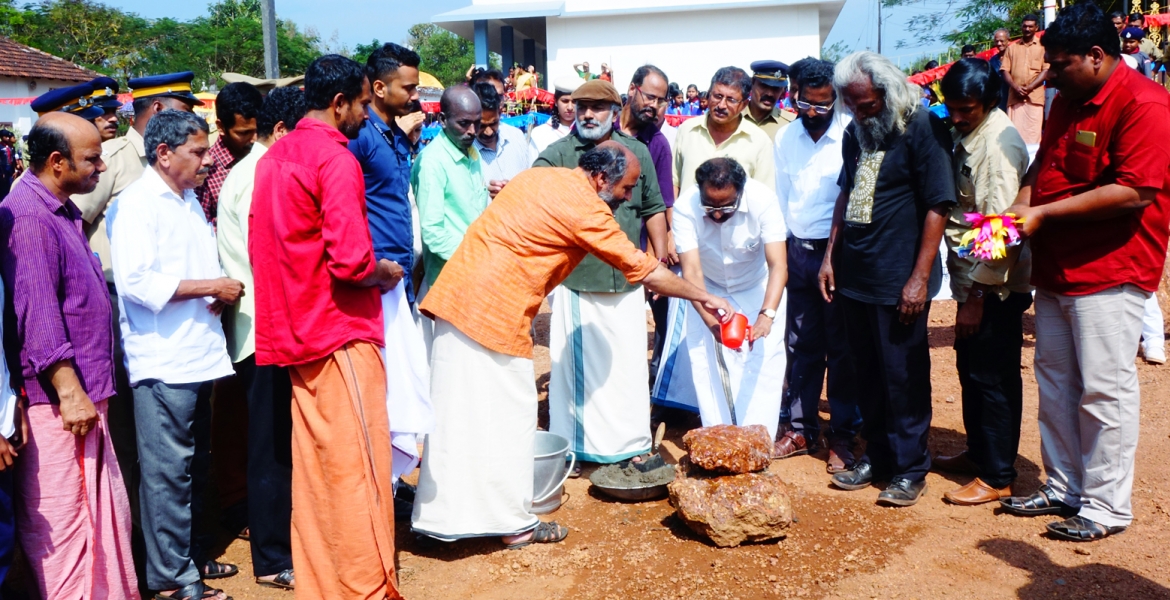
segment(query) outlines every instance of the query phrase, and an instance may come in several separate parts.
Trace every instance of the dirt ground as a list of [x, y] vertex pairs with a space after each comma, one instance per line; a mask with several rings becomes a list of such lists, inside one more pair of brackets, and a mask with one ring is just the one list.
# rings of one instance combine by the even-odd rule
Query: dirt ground
[[[422, 546], [402, 522], [396, 534], [401, 590], [410, 600], [599, 599], [753, 599], [760, 598], [865, 599], [890, 598], [927, 600], [941, 598], [1170, 599], [1170, 572], [1164, 535], [1170, 527], [1170, 494], [1165, 487], [1170, 459], [1170, 367], [1138, 364], [1143, 404], [1133, 503], [1136, 520], [1126, 533], [1090, 545], [1054, 541], [1041, 534], [1052, 517], [1022, 518], [999, 513], [992, 506], [958, 507], [943, 503], [942, 492], [967, 482], [967, 478], [931, 473], [925, 497], [915, 507], [896, 509], [875, 506], [878, 487], [849, 493], [830, 488], [824, 467], [825, 453], [773, 462], [770, 469], [788, 482], [798, 520], [783, 541], [720, 550], [696, 537], [677, 520], [665, 499], [637, 504], [609, 501], [591, 492], [587, 478], [568, 481], [564, 506], [549, 517], [571, 528], [566, 543], [506, 551], [497, 539]], [[935, 454], [960, 451], [964, 443], [960, 396], [952, 349], [955, 303], [948, 301], [933, 304], [930, 320], [934, 414], [929, 446]], [[1024, 362], [1025, 403], [1016, 492], [1031, 493], [1043, 482], [1037, 423], [1037, 391], [1032, 369], [1032, 313], [1027, 314]], [[240, 564], [241, 575], [215, 583], [237, 599], [291, 600], [293, 593], [261, 588], [253, 583], [247, 542], [234, 540], [219, 560]], [[536, 364], [542, 400], [547, 390], [549, 360], [546, 335], [537, 337]], [[665, 449], [675, 461], [682, 455], [677, 445], [689, 419], [670, 421]], [[542, 315], [537, 327], [547, 333], [547, 315]]]

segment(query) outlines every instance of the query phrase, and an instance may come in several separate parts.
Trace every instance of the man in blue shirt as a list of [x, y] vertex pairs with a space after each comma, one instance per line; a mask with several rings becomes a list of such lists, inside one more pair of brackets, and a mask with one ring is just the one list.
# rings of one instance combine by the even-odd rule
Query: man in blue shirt
[[408, 196], [413, 144], [395, 122], [395, 118], [409, 114], [418, 100], [419, 56], [413, 50], [388, 42], [373, 52], [367, 62], [366, 69], [374, 99], [369, 106], [369, 118], [356, 139], [350, 141], [349, 148], [361, 164], [365, 182], [368, 216], [376, 257], [389, 259], [402, 267], [407, 300], [414, 305], [416, 291], [412, 284], [414, 234], [411, 204]]
[[364, 177], [368, 220], [376, 258], [389, 260], [400, 266], [402, 278], [398, 286], [383, 294], [384, 356], [390, 373], [394, 373], [397, 381], [387, 394], [387, 411], [391, 428], [391, 474], [395, 489], [395, 520], [408, 519], [412, 510], [413, 488], [397, 485], [400, 475], [413, 471], [419, 460], [417, 444], [430, 429], [432, 420], [429, 396], [429, 372], [426, 342], [415, 323], [416, 290], [413, 283], [414, 249], [414, 224], [409, 194], [414, 144], [394, 119], [411, 114], [418, 101], [419, 70], [420, 58], [413, 50], [387, 42], [371, 54], [367, 61], [366, 70], [373, 97], [368, 109], [369, 118], [349, 147], [360, 163]]

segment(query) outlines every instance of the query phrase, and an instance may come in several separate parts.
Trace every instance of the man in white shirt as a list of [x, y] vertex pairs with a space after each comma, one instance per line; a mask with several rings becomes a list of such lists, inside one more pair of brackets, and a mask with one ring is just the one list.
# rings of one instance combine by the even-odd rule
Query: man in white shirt
[[488, 83], [480, 83], [472, 87], [481, 102], [482, 116], [473, 145], [478, 152], [483, 178], [493, 199], [507, 182], [520, 172], [530, 167], [537, 156], [530, 154], [530, 148], [523, 132], [518, 128], [501, 121], [501, 107], [502, 99], [494, 86]]
[[781, 437], [775, 445], [778, 459], [804, 454], [815, 448], [821, 435], [817, 409], [828, 370], [827, 393], [831, 418], [827, 435], [830, 451], [827, 468], [830, 474], [849, 469], [853, 464], [852, 446], [862, 426], [855, 379], [844, 330], [844, 317], [838, 304], [826, 303], [819, 291], [818, 276], [828, 241], [835, 202], [841, 190], [837, 183], [842, 166], [842, 139], [851, 117], [835, 109], [836, 97], [832, 87], [833, 64], [824, 60], [806, 59], [793, 66], [794, 88], [798, 90], [794, 103], [801, 125], [783, 129], [775, 139], [776, 187], [780, 205], [790, 231], [787, 248], [788, 285], [787, 328], [787, 383], [780, 420]]
[[140, 494], [147, 555], [146, 573], [148, 588], [177, 597], [205, 598], [203, 580], [235, 575], [237, 567], [208, 559], [209, 543], [200, 538], [203, 496], [210, 462], [210, 397], [213, 380], [234, 374], [219, 316], [226, 306], [234, 304], [244, 291], [241, 282], [222, 276], [215, 234], [193, 192], [205, 180], [210, 163], [207, 122], [190, 113], [166, 109], [153, 116], [144, 137], [149, 168], [116, 199], [107, 217], [115, 282], [118, 291], [123, 345], [134, 402], [141, 473]]
[[687, 345], [703, 427], [721, 424], [764, 425], [775, 437], [784, 379], [785, 352], [781, 328], [773, 329], [774, 320], [783, 319], [782, 297], [786, 280], [785, 245], [787, 229], [774, 192], [764, 184], [748, 178], [746, 171], [733, 158], [721, 157], [707, 160], [696, 168], [695, 184], [683, 191], [673, 210], [673, 224], [684, 280], [717, 296], [727, 298], [737, 312], [747, 315], [752, 322], [750, 335], [738, 351], [723, 347], [719, 321], [697, 306], [687, 311]]
[[[244, 294], [224, 315], [229, 355], [247, 398], [247, 477], [249, 537], [254, 574], [261, 585], [283, 588], [294, 587], [290, 529], [292, 505], [291, 487], [292, 469], [291, 443], [292, 427], [291, 405], [292, 385], [288, 367], [275, 365], [255, 365], [255, 303], [252, 295]], [[254, 279], [248, 252], [248, 225], [257, 164], [270, 146], [294, 128], [306, 111], [303, 89], [290, 86], [273, 90], [266, 97], [257, 118], [257, 139], [249, 154], [236, 164], [225, 180], [219, 194], [217, 244], [225, 275], [243, 283], [246, 290], [252, 288]]]

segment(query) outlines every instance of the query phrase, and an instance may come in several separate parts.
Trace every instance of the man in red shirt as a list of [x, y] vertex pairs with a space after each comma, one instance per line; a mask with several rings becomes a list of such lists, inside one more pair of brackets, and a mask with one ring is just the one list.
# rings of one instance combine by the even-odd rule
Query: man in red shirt
[[1170, 155], [1164, 140], [1170, 139], [1170, 94], [1120, 61], [1115, 28], [1093, 3], [1079, 3], [1064, 9], [1042, 39], [1050, 69], [1048, 80], [1058, 90], [1039, 150], [1010, 211], [1025, 219], [1022, 233], [1031, 239], [1036, 320], [1035, 370], [1039, 389], [1039, 417], [1043, 463], [1049, 479], [1033, 496], [1001, 499], [1006, 511], [1022, 515], [1059, 514], [1070, 518], [1047, 525], [1052, 536], [1073, 541], [1091, 541], [1124, 531], [1132, 520], [1131, 499], [1134, 459], [1138, 436], [1140, 395], [1135, 362], [1142, 327], [1143, 305], [1158, 286], [1166, 256], [1170, 202]]
[[347, 141], [356, 138], [367, 117], [366, 108], [373, 96], [361, 66], [346, 57], [327, 55], [314, 60], [304, 75], [307, 113], [294, 130], [272, 146], [258, 164], [250, 216], [249, 253], [254, 270], [256, 364], [289, 366], [293, 389], [292, 543], [297, 598], [401, 598], [395, 576], [390, 434], [386, 409], [386, 374], [380, 351], [384, 343], [380, 291], [390, 290], [401, 281], [402, 269], [387, 259], [376, 260], [367, 221], [363, 176], [359, 163], [347, 149]]

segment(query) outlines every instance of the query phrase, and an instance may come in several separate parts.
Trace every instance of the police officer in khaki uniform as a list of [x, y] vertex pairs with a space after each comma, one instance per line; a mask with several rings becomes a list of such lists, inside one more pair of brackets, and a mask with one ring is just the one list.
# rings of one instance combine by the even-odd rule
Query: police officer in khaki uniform
[[770, 140], [774, 140], [779, 131], [797, 118], [796, 114], [784, 109], [780, 100], [788, 86], [788, 65], [779, 61], [764, 60], [751, 63], [751, 68], [753, 72], [752, 87], [747, 111], [743, 113], [746, 118], [765, 132]]
[[100, 135], [103, 142], [116, 138], [118, 123], [117, 111], [122, 107], [122, 102], [118, 100], [119, 85], [117, 81], [112, 78], [103, 76], [91, 80], [93, 91], [89, 97], [90, 104], [102, 110], [103, 114], [91, 120], [98, 129]]

